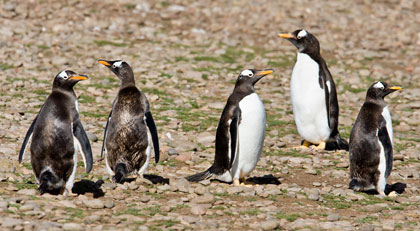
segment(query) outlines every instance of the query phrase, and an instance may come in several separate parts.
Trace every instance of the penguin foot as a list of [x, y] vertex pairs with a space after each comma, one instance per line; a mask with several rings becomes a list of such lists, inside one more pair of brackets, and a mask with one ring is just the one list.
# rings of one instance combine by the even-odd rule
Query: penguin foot
[[314, 146], [313, 149], [316, 150], [325, 150], [326, 144], [326, 142], [322, 141], [318, 146]]
[[77, 197], [78, 195], [79, 194], [73, 193], [71, 189], [68, 189], [66, 188], [63, 193], [64, 196], [67, 197]]
[[302, 144], [303, 145], [293, 147], [293, 149], [297, 150], [302, 149], [306, 149], [310, 147], [311, 143], [305, 140], [304, 140]]
[[389, 193], [388, 196], [389, 197], [394, 198], [398, 196], [399, 194], [395, 191], [393, 191]]

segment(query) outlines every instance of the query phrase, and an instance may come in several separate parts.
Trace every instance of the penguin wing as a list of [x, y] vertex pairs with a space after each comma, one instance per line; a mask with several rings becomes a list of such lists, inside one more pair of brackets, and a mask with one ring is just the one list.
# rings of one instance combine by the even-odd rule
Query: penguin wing
[[101, 154], [101, 160], [103, 157], [103, 153], [105, 149], [105, 143], [107, 135], [107, 131], [109, 123], [111, 119], [112, 114], [112, 110], [111, 110], [108, 117], [104, 132], [103, 145], [102, 143]]
[[235, 108], [237, 109], [233, 111], [232, 119], [229, 126], [230, 138], [230, 155], [231, 155], [230, 159], [230, 163], [229, 167], [231, 168], [238, 149], [238, 140], [239, 142], [238, 135], [238, 129], [240, 121], [241, 116], [241, 112], [239, 108]]
[[378, 138], [380, 143], [381, 143], [384, 150], [385, 157], [386, 161], [386, 166], [385, 177], [388, 177], [390, 174], [392, 168], [393, 162], [393, 155], [392, 144], [386, 125], [386, 120], [384, 119], [381, 121], [380, 128], [378, 128]]
[[77, 117], [76, 119], [73, 123], [73, 134], [77, 141], [82, 154], [82, 156], [84, 163], [87, 174], [91, 171], [93, 164], [93, 160], [91, 148], [89, 140], [83, 127], [79, 119]]
[[155, 163], [158, 163], [160, 157], [159, 147], [158, 133], [157, 130], [154, 120], [150, 111], [151, 110], [147, 110], [147, 111], [145, 114], [145, 121], [148, 128], [151, 134], [153, 144], [155, 155]]
[[320, 79], [319, 79], [321, 87], [324, 86], [326, 106], [327, 110], [328, 118], [328, 123], [329, 127], [333, 130], [332, 131], [331, 137], [332, 136], [336, 135], [332, 133], [339, 133], [338, 132], [337, 128], [338, 124], [338, 117], [339, 111], [335, 84], [331, 75], [324, 60], [321, 61], [320, 70]]
[[18, 159], [19, 163], [21, 163], [23, 159], [24, 154], [26, 151], [27, 145], [29, 140], [31, 139], [35, 124], [37, 120], [38, 116], [39, 115], [37, 115], [30, 126], [26, 134], [20, 150]]

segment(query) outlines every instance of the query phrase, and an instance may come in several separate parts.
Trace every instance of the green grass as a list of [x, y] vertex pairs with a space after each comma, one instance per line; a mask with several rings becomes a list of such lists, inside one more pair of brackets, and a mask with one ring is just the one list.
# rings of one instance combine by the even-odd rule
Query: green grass
[[4, 63], [0, 62], [0, 70], [4, 71], [10, 69], [14, 67], [14, 66]]
[[77, 208], [66, 207], [65, 209], [67, 213], [67, 215], [69, 215], [72, 219], [77, 218], [81, 219], [85, 217], [85, 215], [83, 209]]
[[243, 211], [240, 212], [240, 215], [248, 215], [255, 216], [259, 214], [259, 209], [255, 208], [253, 208]]
[[129, 208], [119, 213], [117, 213], [117, 216], [124, 214], [127, 214], [137, 216], [142, 216], [146, 217], [147, 215], [142, 212], [142, 210], [134, 208]]
[[95, 97], [90, 96], [86, 95], [80, 95], [79, 98], [79, 102], [82, 103], [95, 103]]
[[328, 194], [323, 196], [324, 200], [325, 201], [320, 203], [324, 203], [327, 207], [331, 208], [340, 209], [346, 209], [351, 207], [351, 204], [348, 202], [344, 200], [346, 199], [342, 196], [335, 196], [331, 194]]
[[378, 219], [377, 217], [369, 216], [362, 218], [358, 220], [358, 222], [363, 224], [366, 223], [370, 223], [374, 221], [377, 221]]
[[23, 166], [27, 169], [29, 170], [33, 170], [32, 165], [33, 164], [25, 162], [21, 164], [23, 165], [21, 166]]
[[276, 218], [279, 219], [285, 219], [290, 222], [292, 222], [296, 220], [296, 219], [300, 217], [300, 215], [298, 214], [291, 214], [280, 212], [279, 211], [276, 215]]
[[94, 43], [98, 46], [103, 47], [101, 46], [109, 45], [117, 47], [125, 47], [128, 45], [124, 43], [120, 43], [104, 40], [94, 40]]
[[103, 118], [107, 119], [109, 114], [102, 113], [98, 112], [90, 112], [86, 111], [85, 111], [78, 112], [84, 116], [88, 117], [99, 118]]

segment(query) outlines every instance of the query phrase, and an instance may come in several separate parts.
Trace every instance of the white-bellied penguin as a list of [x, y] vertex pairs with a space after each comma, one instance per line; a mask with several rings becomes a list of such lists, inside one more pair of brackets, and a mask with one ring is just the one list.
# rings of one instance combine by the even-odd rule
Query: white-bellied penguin
[[74, 73], [73, 71], [65, 70], [55, 76], [53, 83], [52, 91], [36, 116], [28, 130], [19, 153], [19, 164], [23, 159], [28, 142], [31, 138], [30, 153], [31, 151], [31, 163], [36, 179], [39, 184], [39, 190], [41, 194], [46, 192], [53, 193], [60, 193], [71, 194], [77, 166], [77, 154], [80, 149], [87, 174], [92, 169], [93, 161], [90, 143], [79, 118], [78, 103], [73, 87], [78, 82], [87, 79], [87, 76]]
[[145, 95], [136, 86], [133, 72], [129, 64], [121, 60], [112, 61], [102, 60], [98, 61], [107, 67], [119, 78], [121, 83], [117, 96], [114, 101], [107, 122], [104, 133], [104, 139], [101, 154], [105, 151], [105, 158], [107, 170], [114, 182], [120, 183], [127, 174], [134, 172], [142, 178], [149, 163], [151, 148], [153, 144], [155, 155], [155, 162], [159, 162], [159, 146], [157, 129], [151, 113], [149, 103]]
[[254, 85], [263, 77], [274, 72], [270, 69], [262, 71], [252, 69], [248, 69], [241, 72], [236, 82], [233, 92], [229, 97], [223, 111], [216, 131], [215, 150], [215, 159], [213, 164], [210, 168], [203, 172], [187, 177], [187, 180], [197, 182], [206, 179], [215, 178], [221, 181], [228, 182], [232, 182], [237, 185], [244, 181], [246, 176], [248, 176], [255, 167], [260, 157], [262, 151], [265, 134], [266, 120], [266, 115], [264, 105], [260, 98], [254, 90]]
[[349, 153], [350, 165], [350, 174], [351, 180], [349, 187], [356, 191], [363, 191], [376, 190], [379, 194], [384, 194], [387, 179], [391, 172], [393, 163], [393, 133], [391, 116], [387, 105], [384, 100], [385, 96], [393, 92], [401, 89], [401, 87], [395, 86], [389, 86], [384, 82], [376, 82], [368, 89], [365, 101], [361, 108], [355, 123], [352, 129], [350, 137]]
[[335, 84], [324, 60], [321, 56], [319, 43], [315, 36], [305, 30], [300, 29], [290, 33], [281, 33], [279, 36], [286, 39], [292, 43], [298, 50], [296, 63], [293, 69], [290, 87], [293, 113], [298, 132], [303, 139], [302, 148], [307, 148], [312, 144], [317, 145], [314, 149], [321, 149], [332, 150], [341, 149], [348, 150], [348, 142], [340, 137], [338, 129], [338, 124], [339, 108]]

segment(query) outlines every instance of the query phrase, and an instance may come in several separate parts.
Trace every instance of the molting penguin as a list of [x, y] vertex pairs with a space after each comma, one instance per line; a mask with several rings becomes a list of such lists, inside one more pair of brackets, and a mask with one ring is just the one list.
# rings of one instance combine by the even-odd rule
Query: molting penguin
[[63, 193], [65, 188], [65, 195], [71, 193], [76, 172], [77, 164], [77, 153], [80, 148], [87, 174], [92, 169], [93, 161], [90, 143], [79, 118], [77, 99], [73, 87], [77, 82], [87, 79], [87, 76], [77, 74], [70, 70], [66, 70], [59, 73], [54, 79], [53, 84], [52, 91], [38, 113], [28, 130], [19, 153], [19, 164], [22, 160], [29, 140], [32, 138], [30, 147], [31, 155], [31, 162], [36, 179], [39, 184], [39, 190], [41, 194], [46, 192], [53, 193]]
[[111, 175], [114, 182], [120, 183], [126, 174], [135, 172], [142, 178], [149, 163], [152, 142], [154, 148], [156, 164], [159, 160], [159, 146], [157, 130], [150, 110], [149, 103], [146, 97], [135, 85], [135, 81], [133, 72], [131, 68], [126, 62], [119, 60], [113, 61], [99, 60], [99, 62], [109, 68], [121, 81], [120, 89], [113, 103], [111, 111], [108, 118], [104, 133], [104, 139], [101, 154], [105, 151], [105, 158], [107, 171]]
[[297, 30], [290, 34], [279, 34], [279, 36], [288, 40], [298, 49], [297, 60], [292, 73], [291, 84], [291, 99], [294, 117], [298, 132], [304, 140], [302, 148], [306, 148], [313, 144], [319, 145], [315, 149], [321, 149], [332, 150], [341, 149], [348, 150], [348, 145], [347, 141], [341, 138], [338, 129], [338, 124], [339, 108], [335, 84], [324, 60], [321, 56], [319, 43], [315, 36], [304, 30]]
[[260, 79], [274, 71], [270, 70], [259, 71], [250, 69], [242, 71], [237, 80], [233, 92], [229, 97], [223, 111], [216, 131], [215, 152], [215, 157], [214, 164], [206, 171], [187, 177], [187, 180], [196, 182], [213, 177], [224, 182], [232, 182], [233, 179], [235, 185], [239, 185], [240, 181], [244, 181], [246, 176], [254, 169], [261, 155], [265, 135], [266, 117], [264, 105], [259, 96], [255, 93], [254, 86]]
[[387, 179], [392, 169], [393, 159], [393, 133], [391, 116], [387, 106], [384, 100], [385, 96], [393, 92], [401, 89], [401, 87], [394, 86], [390, 88], [386, 82], [376, 82], [368, 89], [365, 101], [359, 113], [351, 132], [350, 139], [349, 155], [350, 163], [350, 173], [351, 181], [349, 187], [356, 191], [360, 191], [377, 190], [378, 193], [383, 194], [385, 189]]

